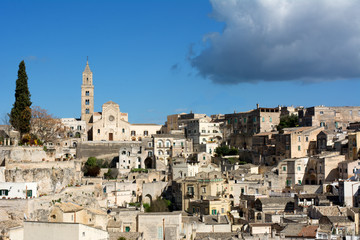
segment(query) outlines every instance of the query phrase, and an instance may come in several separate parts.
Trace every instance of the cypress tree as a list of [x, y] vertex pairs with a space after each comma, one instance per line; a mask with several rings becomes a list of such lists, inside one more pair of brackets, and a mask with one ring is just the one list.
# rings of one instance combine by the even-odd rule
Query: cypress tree
[[30, 94], [28, 86], [28, 78], [26, 73], [25, 64], [23, 60], [19, 65], [18, 75], [18, 79], [16, 80], [15, 99], [10, 115], [10, 122], [13, 127], [18, 131], [19, 131], [21, 136], [26, 133], [30, 132], [31, 109], [30, 107], [32, 103], [30, 99]]

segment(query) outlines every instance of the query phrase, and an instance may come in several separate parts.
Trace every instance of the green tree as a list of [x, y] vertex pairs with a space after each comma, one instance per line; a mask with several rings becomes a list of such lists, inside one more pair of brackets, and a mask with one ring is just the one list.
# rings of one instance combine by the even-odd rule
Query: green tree
[[282, 132], [284, 128], [298, 127], [298, 116], [294, 114], [292, 114], [290, 115], [284, 116], [280, 118], [280, 122], [278, 126], [277, 125], [277, 130], [280, 132]]
[[170, 211], [172, 206], [171, 205], [171, 201], [166, 199], [163, 199], [159, 197], [157, 199], [152, 201], [150, 206], [145, 207], [145, 204], [144, 207], [146, 212], [168, 212]]
[[85, 162], [84, 171], [84, 175], [87, 176], [96, 177], [100, 172], [100, 166], [98, 166], [98, 160], [94, 157], [89, 157], [86, 163]]
[[16, 80], [15, 99], [10, 115], [10, 122], [13, 127], [18, 131], [19, 131], [21, 136], [26, 133], [30, 132], [31, 109], [30, 107], [32, 103], [30, 99], [30, 94], [28, 86], [28, 78], [26, 73], [25, 64], [23, 60], [19, 65], [18, 75], [18, 79]]
[[238, 149], [234, 148], [235, 147], [230, 148], [226, 145], [224, 146], [220, 146], [215, 149], [215, 153], [219, 156], [221, 157], [222, 156], [234, 155], [238, 155], [239, 153]]

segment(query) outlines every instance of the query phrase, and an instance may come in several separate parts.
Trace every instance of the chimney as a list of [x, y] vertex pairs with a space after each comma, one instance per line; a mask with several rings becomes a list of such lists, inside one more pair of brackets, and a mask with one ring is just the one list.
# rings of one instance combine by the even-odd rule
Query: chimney
[[258, 110], [259, 108], [259, 104], [257, 102], [256, 107]]
[[219, 212], [217, 214], [217, 221], [219, 224], [221, 220], [221, 216]]

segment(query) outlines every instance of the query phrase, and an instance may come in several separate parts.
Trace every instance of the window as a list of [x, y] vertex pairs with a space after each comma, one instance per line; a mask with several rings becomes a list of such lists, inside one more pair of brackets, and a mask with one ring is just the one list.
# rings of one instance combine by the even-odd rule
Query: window
[[298, 171], [301, 171], [301, 167], [299, 165], [297, 168]]
[[216, 209], [212, 209], [211, 215], [212, 214], [213, 215], [217, 215], [217, 213]]
[[338, 122], [335, 122], [335, 127], [338, 128]]
[[202, 130], [202, 133], [206, 133], [206, 130]]
[[272, 118], [271, 116], [269, 121], [272, 122]]
[[88, 96], [89, 96], [89, 90], [88, 92], [87, 90], [85, 95]]
[[298, 139], [298, 142], [301, 142], [301, 137], [299, 135]]
[[85, 111], [86, 114], [89, 114], [89, 110], [88, 107]]
[[231, 120], [229, 118], [227, 122], [229, 125], [231, 122]]
[[253, 122], [256, 122], [256, 117], [254, 117], [253, 120]]
[[148, 136], [148, 131], [146, 129], [144, 132], [144, 136]]
[[77, 127], [77, 130], [81, 130], [81, 126], [79, 124]]
[[298, 148], [298, 151], [301, 151], [301, 146], [299, 144]]
[[89, 99], [86, 99], [85, 101], [85, 105], [89, 105], [90, 102]]
[[320, 115], [323, 115], [325, 113], [322, 111], [320, 111]]
[[244, 188], [241, 188], [241, 194], [244, 194]]
[[98, 132], [99, 135], [100, 133], [100, 129], [99, 128], [97, 132]]
[[307, 143], [309, 139], [307, 135], [305, 138]]
[[284, 171], [286, 171], [286, 166], [283, 166], [282, 169]]
[[0, 196], [8, 196], [8, 190], [7, 189], [4, 189], [0, 190]]
[[322, 127], [326, 126], [325, 125], [325, 122], [321, 122], [320, 125]]
[[301, 186], [302, 182], [301, 180], [300, 180], [298, 180], [298, 184], [300, 184]]
[[125, 232], [130, 232], [130, 227], [128, 226], [125, 227]]
[[152, 142], [149, 142], [148, 145], [148, 147], [152, 147]]
[[221, 212], [224, 213], [225, 211], [225, 209], [223, 208], [221, 208]]
[[290, 146], [288, 145], [286, 145], [285, 148], [285, 150], [290, 150]]
[[290, 186], [291, 184], [291, 180], [286, 180], [286, 186]]
[[162, 147], [163, 143], [161, 140], [159, 140], [157, 145], [159, 146], [157, 147]]
[[193, 186], [189, 186], [187, 187], [188, 193], [189, 195], [193, 195], [194, 193], [194, 187]]
[[262, 122], [265, 122], [265, 117], [262, 117]]
[[149, 157], [152, 157], [153, 154], [152, 151], [149, 151], [148, 154]]
[[131, 132], [131, 136], [135, 136], [136, 135], [136, 131], [132, 130]]
[[202, 187], [202, 193], [206, 193], [206, 187]]
[[123, 133], [125, 133], [125, 129], [123, 127], [122, 132]]
[[166, 147], [170, 147], [171, 145], [171, 143], [168, 139], [166, 142]]

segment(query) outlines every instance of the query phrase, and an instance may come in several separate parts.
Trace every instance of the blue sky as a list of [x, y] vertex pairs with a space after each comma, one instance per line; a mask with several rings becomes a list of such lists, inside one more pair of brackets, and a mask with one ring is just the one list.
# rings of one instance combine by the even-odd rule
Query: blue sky
[[[1, 98], [0, 115], [10, 112], [14, 99], [15, 82], [17, 77], [18, 64], [24, 59], [26, 64], [33, 104], [46, 109], [57, 117], [80, 117], [80, 105], [81, 74], [85, 67], [87, 55], [94, 75], [95, 95], [95, 111], [101, 111], [101, 105], [110, 100], [119, 104], [121, 112], [128, 112], [130, 123], [165, 123], [167, 115], [190, 111], [209, 114], [226, 113], [251, 110], [258, 102], [261, 106], [272, 107], [279, 105], [311, 106], [324, 104], [330, 106], [359, 105], [360, 100], [357, 96], [360, 86], [356, 66], [328, 71], [334, 65], [345, 65], [348, 55], [336, 58], [337, 54], [347, 53], [346, 49], [340, 49], [333, 55], [325, 58], [335, 57], [334, 62], [323, 64], [322, 71], [312, 68], [316, 63], [306, 55], [300, 62], [297, 55], [292, 57], [288, 51], [285, 55], [297, 60], [287, 66], [289, 74], [283, 72], [284, 62], [275, 61], [271, 62], [271, 70], [264, 67], [259, 70], [258, 63], [269, 67], [269, 56], [283, 59], [277, 53], [269, 55], [263, 52], [257, 52], [257, 58], [252, 59], [246, 49], [251, 49], [248, 42], [237, 40], [246, 36], [258, 37], [228, 17], [237, 14], [235, 6], [227, 6], [221, 1], [190, 0], [158, 1], [128, 1], [0, 1], [0, 92]], [[251, 43], [251, 47], [258, 50], [264, 43]], [[311, 46], [316, 46], [316, 42], [306, 42], [306, 50]], [[265, 11], [261, 5], [250, 8]], [[282, 29], [283, 36], [293, 35]], [[358, 44], [348, 46], [357, 51]], [[257, 24], [263, 24], [273, 19], [269, 18]], [[248, 7], [237, 3], [240, 10]], [[266, 45], [271, 46], [272, 41], [267, 41]], [[263, 39], [273, 39], [263, 35]], [[350, 34], [356, 30], [349, 29]], [[249, 12], [255, 16], [257, 12]], [[241, 49], [237, 44], [241, 41]], [[309, 51], [316, 52], [318, 48]], [[241, 68], [246, 65], [246, 71]], [[326, 48], [321, 52], [328, 52]], [[299, 28], [299, 32], [305, 31]], [[351, 34], [345, 35], [351, 38]]]

